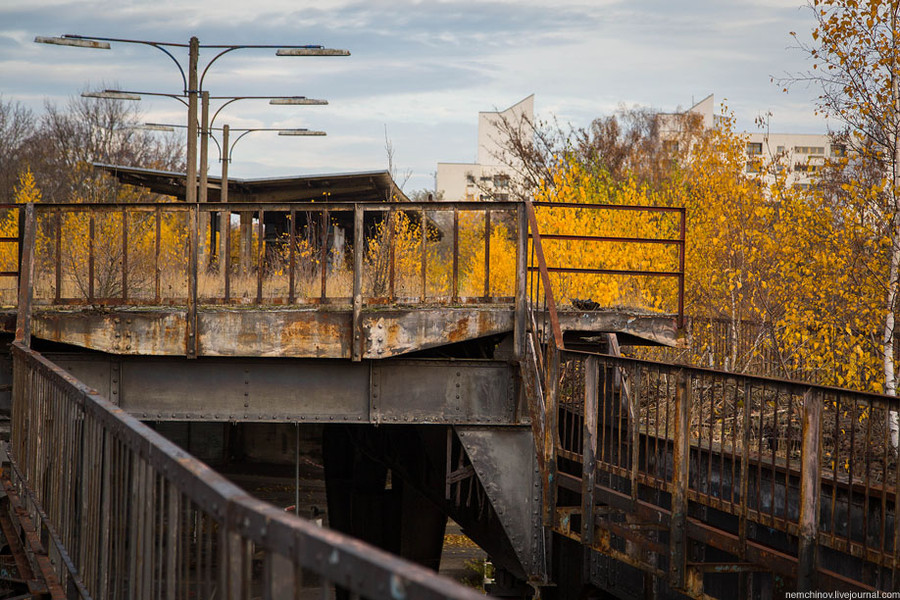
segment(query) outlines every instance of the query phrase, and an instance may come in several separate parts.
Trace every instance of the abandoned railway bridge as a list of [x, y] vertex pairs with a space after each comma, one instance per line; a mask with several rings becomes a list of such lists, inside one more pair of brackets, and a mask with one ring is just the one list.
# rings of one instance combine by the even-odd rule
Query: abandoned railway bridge
[[[900, 590], [898, 464], [886, 427], [897, 398], [625, 357], [620, 346], [677, 344], [683, 323], [684, 212], [679, 209], [595, 205], [537, 206], [531, 203], [418, 203], [366, 199], [360, 190], [378, 178], [346, 179], [346, 192], [304, 199], [197, 203], [7, 206], [20, 226], [1, 240], [17, 259], [6, 273], [12, 308], [6, 314], [13, 419], [1, 523], [15, 571], [3, 584], [35, 596], [81, 598], [327, 598], [333, 593], [384, 599], [475, 598], [475, 592], [435, 575], [448, 517], [487, 552], [498, 570], [495, 594], [575, 599], [586, 593], [624, 598], [770, 596], [786, 590]], [[329, 530], [257, 500], [162, 435], [169, 424], [222, 424], [217, 442], [225, 455], [255, 441], [227, 433], [247, 422], [315, 431], [324, 462]], [[587, 310], [560, 290], [563, 276], [656, 279], [671, 296], [667, 315], [623, 309]], [[669, 237], [648, 238], [540, 232], [537, 211], [645, 211], [671, 222]], [[546, 264], [545, 247], [550, 244], [652, 244], [671, 251], [672, 267], [615, 269]]]

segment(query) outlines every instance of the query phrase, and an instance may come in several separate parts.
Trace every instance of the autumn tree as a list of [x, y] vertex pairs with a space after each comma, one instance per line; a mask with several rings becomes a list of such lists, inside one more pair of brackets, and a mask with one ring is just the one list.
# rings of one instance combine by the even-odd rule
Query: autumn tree
[[[48, 102], [34, 132], [24, 145], [23, 160], [32, 170], [43, 191], [45, 201], [53, 203], [75, 201], [117, 201], [121, 189], [111, 177], [93, 167], [94, 162], [175, 171], [182, 169], [183, 161], [181, 143], [173, 137], [161, 137], [135, 127], [141, 123], [141, 111], [133, 105], [115, 100], [78, 97], [71, 99], [63, 108]], [[137, 199], [152, 199], [144, 192], [125, 192]]]
[[564, 127], [557, 122], [524, 118], [522, 122], [513, 121], [501, 115], [498, 125], [501, 132], [503, 152], [494, 157], [513, 174], [512, 191], [517, 198], [531, 198], [535, 190], [553, 180], [555, 174], [576, 163], [591, 173], [605, 173], [614, 181], [633, 179], [640, 185], [646, 184], [655, 189], [663, 189], [670, 178], [678, 175], [678, 168], [694, 141], [702, 132], [702, 118], [690, 113], [663, 114], [647, 108], [619, 109], [612, 115], [598, 117], [585, 127]]
[[7, 101], [0, 97], [0, 203], [10, 203], [13, 199], [15, 185], [21, 174], [26, 168], [25, 159], [27, 141], [33, 136], [35, 128], [35, 120], [31, 111], [19, 102], [13, 101]]
[[[862, 193], [874, 200], [871, 210], [887, 224], [885, 248], [882, 257], [886, 266], [883, 296], [881, 349], [885, 394], [896, 394], [896, 373], [894, 358], [896, 309], [900, 284], [900, 22], [900, 3], [896, 0], [813, 0], [809, 6], [816, 20], [811, 43], [800, 43], [800, 47], [812, 59], [812, 70], [792, 79], [815, 83], [821, 90], [817, 105], [823, 112], [846, 126], [846, 140], [859, 152], [875, 161], [880, 167], [884, 184], [877, 184], [880, 194]], [[900, 426], [895, 414], [892, 424], [892, 438], [896, 447]]]
[[[538, 160], [548, 174], [535, 185], [534, 198], [539, 201], [687, 207], [686, 312], [691, 319], [694, 346], [673, 358], [740, 371], [749, 371], [876, 391], [884, 389], [881, 379], [874, 376], [882, 353], [877, 333], [883, 325], [880, 257], [884, 255], [883, 229], [874, 207], [884, 199], [876, 184], [884, 178], [855, 152], [822, 173], [827, 179], [810, 191], [791, 186], [779, 164], [748, 165], [745, 136], [734, 131], [733, 118], [725, 111], [705, 130], [694, 116], [633, 111], [595, 119], [589, 128], [555, 134], [564, 139], [551, 156]], [[624, 306], [654, 310], [670, 310], [674, 293], [662, 282], [621, 278], [552, 274], [558, 302], [587, 297], [603, 306]], [[673, 223], [658, 219], [632, 218], [620, 212], [592, 220], [586, 211], [567, 208], [538, 208], [538, 224], [542, 232], [642, 237], [672, 237]], [[587, 247], [571, 242], [547, 241], [543, 247], [549, 262], [562, 266], [650, 269], [673, 268], [673, 257], [656, 247]], [[757, 171], [770, 169], [771, 185]], [[541, 147], [534, 147], [531, 154], [541, 155]]]

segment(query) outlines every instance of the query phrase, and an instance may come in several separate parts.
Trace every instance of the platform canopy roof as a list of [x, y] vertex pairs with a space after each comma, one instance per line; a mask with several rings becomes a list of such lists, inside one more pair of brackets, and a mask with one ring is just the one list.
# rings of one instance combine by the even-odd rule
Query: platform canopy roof
[[[334, 202], [370, 202], [387, 201], [392, 193], [399, 201], [410, 201], [393, 180], [388, 171], [370, 171], [366, 172], [340, 173], [252, 179], [228, 179], [228, 201], [233, 202], [283, 202], [319, 200]], [[173, 172], [133, 167], [95, 163], [94, 167], [109, 173], [123, 183], [143, 187], [155, 193], [173, 196], [180, 200], [185, 198], [185, 173]], [[210, 176], [208, 180], [208, 202], [219, 202], [221, 193], [221, 178]]]

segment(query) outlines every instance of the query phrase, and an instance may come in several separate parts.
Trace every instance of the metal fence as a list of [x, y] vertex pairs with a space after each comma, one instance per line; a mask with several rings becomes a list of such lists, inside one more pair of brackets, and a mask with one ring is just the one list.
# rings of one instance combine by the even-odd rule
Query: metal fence
[[[842, 588], [895, 590], [900, 588], [898, 553], [900, 543], [898, 450], [890, 440], [890, 424], [900, 408], [900, 399], [774, 379], [611, 356], [561, 351], [557, 381], [557, 417], [553, 447], [562, 479], [568, 474], [587, 501], [582, 507], [582, 524], [593, 523], [593, 501], [598, 489], [620, 500], [619, 508], [639, 512], [639, 505], [669, 522], [667, 557], [670, 583], [687, 590], [691, 587], [685, 548], [689, 516], [704, 507], [735, 518], [731, 526], [696, 528], [691, 536], [799, 581], [800, 588], [810, 589], [819, 578]], [[823, 558], [829, 550], [861, 561], [853, 564]], [[783, 532], [791, 542], [775, 542], [765, 531]], [[731, 528], [735, 540], [723, 533]], [[579, 535], [593, 535], [586, 527]]]
[[[33, 300], [35, 304], [108, 306], [125, 305], [299, 305], [348, 304], [358, 300], [364, 304], [420, 304], [513, 303], [520, 277], [518, 254], [528, 250], [522, 238], [528, 234], [524, 202], [436, 202], [326, 203], [228, 203], [227, 208], [215, 203], [34, 204], [27, 219], [35, 234], [30, 247], [10, 248], [0, 260], [14, 266], [20, 257], [34, 267]], [[555, 285], [578, 281], [577, 289], [588, 296], [610, 289], [628, 289], [609, 301], [636, 308], [653, 308], [644, 302], [647, 295], [664, 296], [668, 311], [682, 313], [684, 280], [684, 209], [591, 204], [527, 203], [528, 211], [549, 223], [562, 223], [545, 236], [555, 256], [564, 256], [569, 250], [607, 248], [603, 261], [577, 265], [556, 264], [547, 266]], [[25, 227], [14, 227], [15, 219], [10, 217], [8, 240], [21, 239]], [[643, 235], [636, 236], [630, 220], [642, 218]], [[568, 224], [570, 215], [590, 215], [587, 221]], [[669, 263], [665, 269], [651, 263], [654, 257]], [[603, 231], [578, 231], [602, 224]], [[14, 294], [7, 294], [6, 303], [15, 304]], [[650, 250], [664, 249], [660, 256]]]
[[274, 305], [347, 304], [358, 294], [366, 304], [421, 303], [513, 302], [515, 272], [504, 268], [505, 252], [514, 260], [517, 206], [512, 203], [324, 203], [229, 203], [226, 211], [218, 204], [151, 203], [35, 205], [35, 304], [141, 305], [205, 304]]
[[[679, 207], [548, 202], [527, 202], [533, 244], [529, 268], [533, 273], [536, 286], [551, 285], [557, 304], [571, 304], [578, 310], [597, 308], [608, 305], [664, 311], [677, 315], [676, 327], [683, 327], [685, 271], [686, 210]], [[540, 219], [542, 209], [548, 218]], [[590, 296], [573, 298], [574, 294]]]
[[481, 594], [342, 534], [320, 527], [252, 497], [18, 341], [13, 346], [14, 370], [14, 398], [11, 449], [14, 468], [14, 483], [39, 527], [50, 532], [62, 560], [56, 565], [60, 579], [74, 596], [117, 599], [184, 598], [330, 598], [336, 585], [350, 592], [351, 596], [389, 600], [446, 598], [475, 600]]
[[[558, 305], [535, 214], [528, 205], [531, 247], [527, 349], [524, 371], [532, 425], [543, 474], [544, 524], [605, 554], [667, 580], [670, 586], [696, 597], [703, 596], [704, 572], [744, 574], [761, 568], [795, 580], [800, 589], [900, 590], [900, 478], [899, 451], [890, 430], [897, 424], [900, 399], [790, 381], [666, 363], [566, 350], [559, 322]], [[689, 538], [731, 554], [733, 563], [705, 565], [689, 562]]]

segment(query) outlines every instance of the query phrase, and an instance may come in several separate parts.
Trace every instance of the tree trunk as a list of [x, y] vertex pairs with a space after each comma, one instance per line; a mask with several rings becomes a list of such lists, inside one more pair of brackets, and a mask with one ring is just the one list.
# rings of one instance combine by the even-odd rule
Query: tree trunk
[[[896, 395], [896, 387], [894, 357], [894, 338], [895, 316], [894, 312], [898, 291], [898, 270], [900, 270], [900, 242], [897, 227], [893, 226], [892, 239], [891, 260], [883, 342], [884, 394], [891, 395]], [[890, 419], [890, 430], [892, 447], [897, 448], [900, 441], [900, 414], [893, 410]]]
[[[894, 341], [895, 309], [898, 291], [898, 270], [900, 270], [900, 228], [897, 221], [900, 216], [900, 199], [898, 192], [900, 185], [900, 133], [900, 77], [898, 77], [896, 61], [897, 53], [897, 9], [893, 8], [891, 15], [891, 32], [894, 62], [891, 77], [892, 122], [893, 128], [891, 139], [893, 143], [891, 166], [892, 177], [891, 182], [892, 186], [891, 193], [893, 214], [891, 221], [891, 255], [884, 334], [883, 340], [884, 394], [896, 395], [894, 355]], [[900, 414], [892, 410], [889, 421], [892, 447], [896, 449], [900, 440]]]

